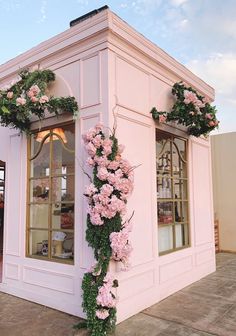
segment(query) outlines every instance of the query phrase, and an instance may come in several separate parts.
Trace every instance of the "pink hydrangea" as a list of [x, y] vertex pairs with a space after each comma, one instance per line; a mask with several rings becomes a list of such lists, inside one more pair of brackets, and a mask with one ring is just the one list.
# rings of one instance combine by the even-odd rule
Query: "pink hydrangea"
[[112, 150], [112, 145], [113, 143], [111, 139], [105, 139], [103, 142], [103, 149], [102, 151], [103, 155], [109, 156], [107, 155], [111, 154]]
[[111, 195], [114, 189], [111, 185], [107, 184], [105, 184], [101, 187], [100, 191], [102, 195], [109, 196]]
[[90, 156], [86, 161], [86, 163], [90, 166], [94, 167], [95, 166], [95, 162]]
[[100, 134], [96, 135], [92, 140], [92, 142], [96, 148], [101, 148], [99, 147], [103, 144], [103, 140]]
[[100, 319], [105, 320], [109, 315], [109, 311], [106, 309], [98, 309], [100, 310], [96, 310], [96, 317]]
[[109, 283], [105, 283], [99, 288], [98, 295], [96, 301], [98, 305], [103, 306], [101, 307], [114, 308], [116, 305], [117, 301], [114, 295], [111, 291], [111, 287], [112, 287]]
[[92, 212], [90, 215], [90, 220], [93, 225], [97, 225], [99, 226], [104, 224], [104, 221], [102, 220], [100, 215], [98, 214], [100, 213]]
[[90, 142], [89, 143], [88, 142], [86, 146], [85, 146], [88, 153], [91, 157], [94, 157], [96, 153], [96, 149], [97, 150], [95, 146]]
[[98, 165], [98, 166], [102, 167], [100, 166], [104, 167], [108, 167], [110, 162], [107, 158], [106, 156], [95, 156], [94, 159], [95, 163], [99, 164]]
[[104, 181], [108, 178], [109, 174], [108, 170], [104, 167], [98, 167], [98, 171], [97, 176], [100, 180]]
[[98, 191], [98, 190], [92, 182], [90, 185], [86, 187], [85, 191], [85, 195], [91, 196], [90, 197]]
[[132, 251], [132, 247], [129, 241], [129, 233], [130, 233], [132, 229], [132, 225], [130, 222], [126, 222], [122, 230], [118, 232], [114, 232], [110, 234], [110, 239], [112, 251], [112, 258], [117, 261], [121, 261], [126, 269], [129, 267], [129, 259]]
[[85, 143], [86, 144], [90, 142], [91, 140], [92, 142], [92, 140], [96, 134], [96, 130], [94, 128], [90, 128], [86, 133], [82, 135], [82, 138]]
[[115, 170], [119, 168], [119, 161], [113, 160], [115, 161], [110, 161], [108, 165], [108, 168], [112, 170]]

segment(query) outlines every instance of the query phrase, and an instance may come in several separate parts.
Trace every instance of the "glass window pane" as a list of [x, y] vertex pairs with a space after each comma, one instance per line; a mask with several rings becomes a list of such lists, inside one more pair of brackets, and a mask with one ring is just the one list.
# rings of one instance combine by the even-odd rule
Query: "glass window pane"
[[74, 125], [70, 125], [62, 128], [53, 129], [53, 133], [58, 134], [58, 138], [55, 134], [55, 138], [53, 142], [53, 151], [52, 172], [53, 175], [66, 174], [74, 174], [74, 154], [75, 144], [74, 129]]
[[187, 176], [186, 163], [186, 141], [183, 140], [178, 138], [175, 138], [173, 142], [172, 150], [173, 154], [172, 153], [173, 165], [173, 176], [181, 178], [181, 177], [185, 177]]
[[65, 204], [57, 203], [52, 205], [52, 228], [55, 229], [74, 229], [74, 205], [73, 203], [69, 204], [67, 203]]
[[178, 199], [187, 200], [187, 180], [180, 179], [176, 180], [175, 178], [174, 182], [174, 186], [175, 198]]
[[[59, 260], [66, 259], [73, 260], [74, 248], [74, 189], [75, 139], [75, 123], [69, 125], [57, 127], [50, 129], [41, 131], [31, 136], [30, 144], [29, 171], [29, 185], [28, 226], [29, 232], [28, 249], [27, 253], [31, 255], [39, 255], [49, 259]], [[48, 250], [48, 239], [52, 239], [49, 243], [51, 247], [50, 251]]]
[[48, 202], [49, 198], [49, 178], [44, 178], [42, 179], [31, 180], [30, 182], [30, 202]]
[[157, 169], [159, 172], [160, 173], [171, 173], [171, 144], [168, 138], [166, 139], [167, 138], [163, 139], [159, 139], [156, 143], [157, 163]]
[[172, 226], [168, 226], [164, 227], [159, 227], [158, 232], [158, 242], [159, 252], [162, 252], [167, 251], [173, 249], [173, 230]]
[[158, 224], [166, 224], [173, 223], [174, 219], [173, 218], [173, 203], [171, 202], [159, 202], [157, 203], [158, 211]]
[[40, 230], [31, 230], [29, 233], [29, 254], [32, 255], [36, 255], [48, 257], [48, 231]]
[[[31, 177], [35, 177], [33, 178], [40, 177], [49, 176], [49, 172], [50, 162], [49, 164], [50, 158], [50, 148], [49, 137], [44, 143], [41, 149], [41, 150], [35, 159], [31, 160], [30, 178]], [[31, 141], [31, 145], [32, 143], [34, 148], [36, 145], [38, 150], [39, 149], [39, 145], [42, 143], [36, 139], [38, 138], [34, 136], [32, 136]], [[32, 149], [31, 153], [35, 153], [31, 155], [31, 158], [38, 152], [33, 150]]]
[[178, 224], [176, 225], [175, 226], [176, 245], [176, 248], [182, 247], [188, 245], [187, 236], [187, 225], [185, 224]]
[[74, 236], [73, 232], [53, 231], [52, 234], [52, 254], [53, 258], [66, 259], [73, 259], [74, 253]]
[[160, 174], [162, 175], [158, 175], [157, 180], [157, 197], [160, 198], [172, 198], [172, 183], [171, 179], [167, 174], [167, 176]]
[[35, 205], [30, 205], [30, 227], [35, 228], [43, 228], [47, 229], [48, 227], [48, 205], [44, 204], [33, 204]]
[[53, 178], [52, 181], [52, 201], [56, 203], [57, 202], [70, 201], [74, 201], [74, 176], [72, 175], [63, 175], [65, 176]]

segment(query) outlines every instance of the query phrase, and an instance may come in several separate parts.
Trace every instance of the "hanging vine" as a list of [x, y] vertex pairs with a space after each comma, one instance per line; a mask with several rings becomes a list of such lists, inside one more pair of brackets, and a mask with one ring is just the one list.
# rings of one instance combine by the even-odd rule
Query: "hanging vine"
[[218, 127], [219, 122], [216, 117], [216, 113], [217, 111], [215, 106], [211, 106], [209, 100], [204, 97], [200, 95], [191, 87], [186, 87], [182, 82], [173, 84], [172, 93], [176, 97], [176, 101], [173, 106], [170, 112], [158, 111], [154, 106], [151, 111], [153, 119], [159, 121], [159, 123], [162, 123], [170, 121], [174, 121], [187, 127], [189, 134], [198, 137], [202, 135], [206, 136], [213, 130]]
[[115, 288], [118, 287], [118, 281], [113, 278], [112, 274], [108, 272], [110, 260], [121, 262], [124, 269], [129, 269], [129, 259], [132, 249], [129, 239], [129, 234], [131, 230], [131, 218], [127, 220], [122, 219], [126, 212], [126, 206], [127, 200], [133, 189], [133, 169], [128, 161], [123, 159], [121, 155], [125, 146], [118, 145], [118, 141], [114, 134], [106, 137], [100, 124], [94, 128], [89, 130], [83, 137], [86, 150], [89, 156], [87, 162], [93, 169], [93, 175], [91, 184], [85, 189], [85, 195], [88, 201], [88, 209], [86, 239], [94, 251], [94, 256], [96, 260], [96, 264], [84, 276], [82, 284], [83, 294], [83, 309], [87, 316], [87, 321], [76, 326], [76, 328], [87, 327], [90, 331], [92, 336], [103, 336], [114, 330], [116, 322], [116, 310], [117, 298], [115, 294]]
[[63, 112], [67, 112], [72, 113], [75, 118], [78, 112], [78, 106], [74, 97], [51, 97], [47, 95], [48, 84], [56, 79], [55, 75], [52, 71], [47, 69], [48, 70], [38, 70], [31, 72], [24, 70], [20, 72], [16, 80], [10, 84], [0, 89], [0, 124], [3, 126], [14, 128], [26, 133], [30, 133], [30, 125], [32, 116], [36, 116], [40, 121], [44, 118], [46, 112], [57, 115]]

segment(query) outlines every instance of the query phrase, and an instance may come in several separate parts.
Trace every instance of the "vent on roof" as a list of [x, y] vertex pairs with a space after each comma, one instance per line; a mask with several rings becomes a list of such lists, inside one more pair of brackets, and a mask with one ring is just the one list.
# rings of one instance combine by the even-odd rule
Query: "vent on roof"
[[70, 22], [70, 27], [72, 27], [81, 22], [93, 16], [94, 16], [104, 10], [108, 9], [110, 7], [106, 5], [102, 7], [94, 10], [82, 16], [79, 16], [81, 17], [75, 19]]

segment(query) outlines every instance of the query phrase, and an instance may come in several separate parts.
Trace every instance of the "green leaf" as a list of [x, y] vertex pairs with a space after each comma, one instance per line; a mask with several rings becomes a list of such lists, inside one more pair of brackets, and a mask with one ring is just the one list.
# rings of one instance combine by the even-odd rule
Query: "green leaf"
[[1, 108], [1, 109], [3, 112], [3, 113], [7, 114], [11, 113], [10, 112], [7, 107], [3, 105]]

